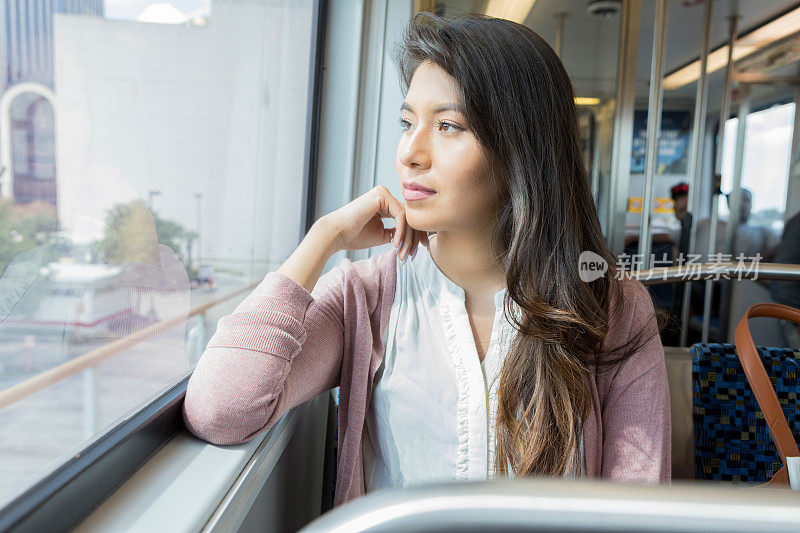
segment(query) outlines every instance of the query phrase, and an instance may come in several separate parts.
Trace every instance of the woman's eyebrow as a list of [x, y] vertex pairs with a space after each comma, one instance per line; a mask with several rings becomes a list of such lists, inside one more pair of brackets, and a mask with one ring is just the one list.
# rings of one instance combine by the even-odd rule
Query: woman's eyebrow
[[[433, 113], [437, 113], [445, 111], [455, 111], [465, 115], [464, 110], [462, 106], [458, 104], [454, 103], [448, 103], [437, 106], [433, 109]], [[407, 110], [410, 112], [415, 113], [414, 109], [407, 102], [403, 102], [400, 108], [402, 112], [402, 110]]]

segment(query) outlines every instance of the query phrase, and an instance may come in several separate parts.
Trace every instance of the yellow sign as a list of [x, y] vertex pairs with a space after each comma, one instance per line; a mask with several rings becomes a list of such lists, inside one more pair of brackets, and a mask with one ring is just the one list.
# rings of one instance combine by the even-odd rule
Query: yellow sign
[[643, 200], [642, 197], [629, 197], [628, 204], [628, 212], [642, 212], [642, 204]]
[[670, 198], [655, 198], [654, 213], [663, 214], [670, 214], [674, 213], [674, 201]]
[[[654, 201], [653, 212], [657, 214], [669, 214], [674, 213], [674, 201], [670, 198], [655, 198]], [[642, 212], [643, 198], [641, 197], [629, 197], [628, 204], [628, 212], [638, 213]]]

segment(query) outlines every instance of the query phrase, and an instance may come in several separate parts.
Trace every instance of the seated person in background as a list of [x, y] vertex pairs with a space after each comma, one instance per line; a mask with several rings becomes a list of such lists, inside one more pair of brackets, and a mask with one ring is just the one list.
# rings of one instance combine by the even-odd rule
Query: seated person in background
[[[800, 213], [793, 216], [786, 224], [783, 232], [781, 241], [777, 248], [774, 259], [774, 263], [793, 264], [800, 264]], [[769, 281], [769, 288], [772, 298], [777, 303], [790, 306], [796, 308], [800, 308], [800, 281]], [[784, 346], [796, 348], [800, 346], [800, 332], [795, 324], [789, 321], [779, 320], [781, 332], [784, 338]]]
[[[759, 253], [761, 262], [768, 261], [774, 257], [778, 236], [767, 227], [749, 223], [752, 206], [752, 191], [743, 187], [740, 219], [733, 248], [730, 252], [730, 259], [724, 257], [721, 262], [716, 254], [725, 253], [727, 226], [727, 220], [718, 220], [714, 250], [710, 250], [709, 245], [711, 225], [711, 220], [707, 218], [699, 221], [697, 227], [695, 254], [702, 256], [697, 262], [713, 263], [722, 262], [738, 262], [738, 258], [741, 253], [746, 264], [754, 260]], [[693, 283], [691, 291], [692, 316], [698, 317], [702, 315], [705, 298], [705, 283]], [[717, 286], [713, 292], [711, 307], [711, 323], [713, 328], [719, 316], [722, 292]], [[730, 209], [731, 206], [730, 194], [725, 196]]]
[[[774, 256], [777, 243], [777, 236], [766, 226], [753, 225], [748, 223], [752, 206], [752, 192], [747, 189], [741, 189], [743, 194], [740, 219], [735, 241], [734, 248], [731, 252], [731, 261], [736, 262], [739, 254], [743, 254], [746, 261], [760, 254], [762, 261], [771, 260]], [[709, 244], [711, 224], [711, 220], [707, 218], [698, 222], [696, 240], [695, 252], [702, 255], [701, 262], [714, 262], [709, 256]], [[713, 253], [719, 253], [724, 250], [727, 227], [727, 221], [719, 220], [717, 226], [717, 231]], [[725, 196], [730, 208], [730, 195]]]
[[[677, 263], [683, 244], [688, 251], [689, 231], [691, 227], [691, 214], [687, 212], [688, 202], [688, 183], [681, 182], [669, 189], [673, 200], [676, 218], [681, 221], [681, 229], [675, 232], [656, 227], [652, 228], [651, 253], [653, 259], [650, 268], [669, 266]], [[660, 284], [647, 287], [653, 297], [655, 306], [669, 310], [671, 315], [675, 316], [675, 309], [680, 309], [680, 298], [682, 294], [679, 284]], [[628, 268], [634, 268], [632, 257], [639, 255], [638, 234], [625, 235], [624, 242], [624, 253], [627, 258]], [[662, 342], [666, 345], [676, 343], [674, 328], [667, 326], [662, 332]], [[641, 268], [641, 258], [635, 261]]]
[[689, 241], [691, 228], [693, 220], [693, 216], [688, 210], [688, 191], [689, 187], [686, 182], [681, 182], [670, 188], [671, 197], [673, 201], [675, 217], [681, 222], [680, 229], [670, 235], [671, 240], [676, 249], [675, 257], [679, 259], [682, 255], [685, 259], [688, 255]]
[[[675, 218], [680, 222], [680, 227], [676, 230], [670, 232], [670, 240], [672, 245], [673, 259], [673, 264], [677, 265], [685, 263], [688, 259], [690, 233], [693, 220], [693, 216], [688, 210], [688, 195], [689, 185], [685, 182], [679, 182], [670, 189], [670, 194], [673, 201]], [[684, 287], [684, 283], [673, 283], [669, 287], [672, 292], [670, 311], [671, 323], [665, 328], [665, 332], [662, 336], [662, 342], [666, 345], [677, 345], [680, 341], [680, 326]]]

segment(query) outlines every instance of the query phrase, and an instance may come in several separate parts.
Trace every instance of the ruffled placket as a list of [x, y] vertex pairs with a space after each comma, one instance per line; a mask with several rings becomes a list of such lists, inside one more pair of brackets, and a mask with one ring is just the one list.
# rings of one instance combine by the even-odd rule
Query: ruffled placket
[[[483, 391], [483, 380], [476, 352], [473, 361], [471, 350], [465, 332], [471, 332], [464, 305], [466, 300], [445, 283], [439, 298], [442, 304], [442, 317], [448, 349], [457, 375], [458, 391], [457, 425], [458, 439], [457, 459], [455, 476], [457, 480], [466, 481], [480, 475], [482, 463], [479, 459], [481, 440], [486, 434], [475, 420], [481, 416], [481, 407], [476, 401], [477, 395]], [[481, 376], [475, 376], [476, 371]]]
[[511, 328], [505, 319], [503, 309], [503, 303], [506, 289], [495, 294], [495, 314], [493, 326], [492, 340], [484, 360], [486, 375], [487, 430], [487, 477], [492, 480], [495, 476], [494, 465], [496, 453], [494, 444], [495, 438], [496, 415], [498, 404], [498, 392], [499, 374], [510, 344], [511, 336]]
[[493, 456], [492, 444], [494, 436], [493, 421], [496, 408], [496, 382], [494, 386], [494, 394], [487, 388], [499, 371], [498, 358], [498, 339], [502, 325], [502, 305], [505, 288], [494, 295], [495, 313], [489, 345], [485, 359], [486, 379], [482, 370], [466, 308], [464, 290], [442, 274], [443, 282], [440, 297], [445, 334], [458, 382], [458, 408], [457, 412], [458, 448], [456, 478], [460, 480], [479, 480], [489, 478]]

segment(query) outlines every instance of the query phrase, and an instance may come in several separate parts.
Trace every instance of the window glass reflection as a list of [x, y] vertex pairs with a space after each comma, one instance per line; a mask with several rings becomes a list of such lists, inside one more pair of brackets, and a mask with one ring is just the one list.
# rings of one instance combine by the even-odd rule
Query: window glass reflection
[[191, 372], [219, 318], [231, 312], [253, 284], [287, 258], [296, 245], [301, 217], [313, 4], [311, 0], [171, 0], [69, 0], [62, 2], [0, 0], [0, 26], [8, 44], [0, 77], [0, 408], [0, 505], [6, 502]]

